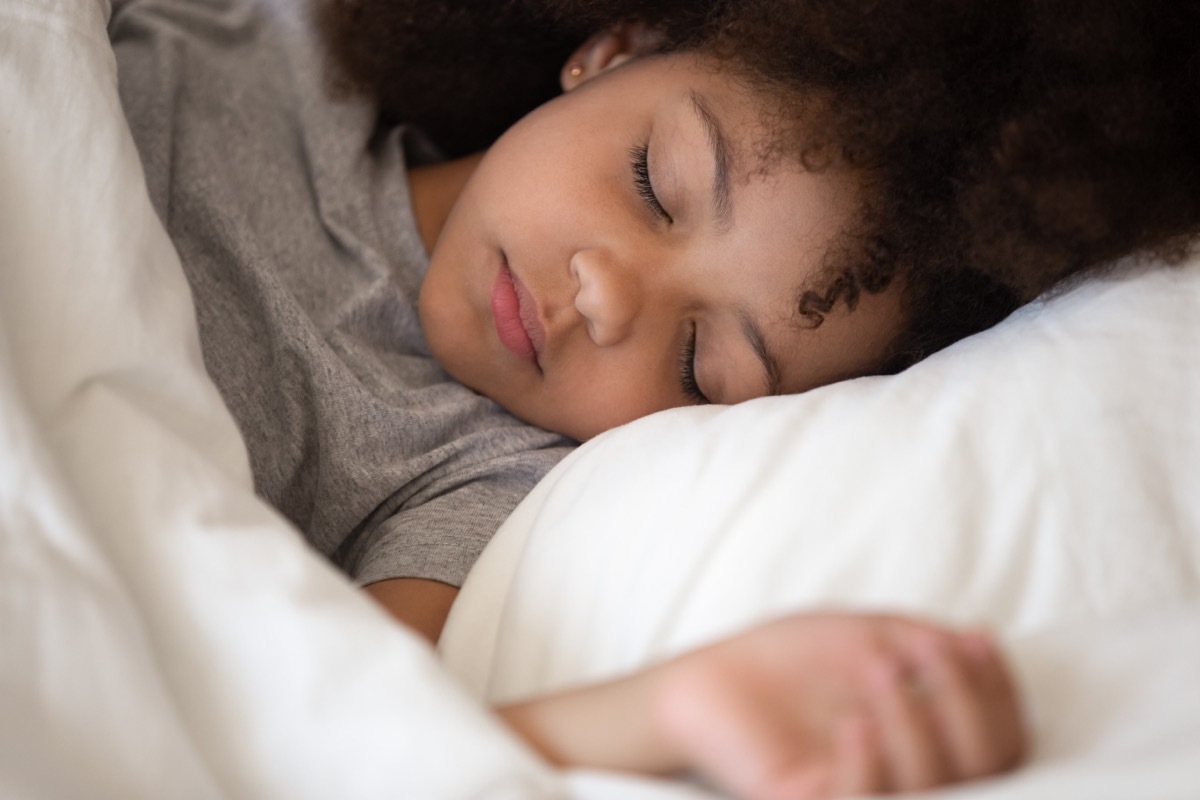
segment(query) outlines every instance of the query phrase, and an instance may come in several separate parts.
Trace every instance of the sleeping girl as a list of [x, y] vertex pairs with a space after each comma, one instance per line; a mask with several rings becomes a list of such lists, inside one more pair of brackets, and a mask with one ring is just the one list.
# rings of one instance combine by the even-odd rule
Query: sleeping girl
[[[1147, 10], [1039, 4], [791, 2], [635, 3], [530, 2], [417, 4], [382, 0], [115, 0], [110, 32], [118, 60], [121, 96], [156, 208], [180, 254], [193, 294], [206, 365], [245, 437], [257, 490], [333, 562], [406, 625], [435, 641], [459, 586], [484, 544], [523, 496], [577, 442], [663, 408], [799, 392], [855, 376], [892, 372], [999, 320], [1020, 304], [1088, 266], [1132, 251], [1179, 254], [1195, 240], [1200, 203], [1194, 54], [1171, 32], [1197, 29]], [[742, 798], [819, 797], [919, 789], [1011, 769], [1026, 747], [1017, 699], [1001, 655], [986, 635], [904, 618], [862, 614], [810, 614], [784, 619], [617, 681], [499, 710], [516, 731], [552, 762], [661, 773], [693, 768]], [[1094, 38], [1078, 38], [1080, 17], [1094, 26]]]

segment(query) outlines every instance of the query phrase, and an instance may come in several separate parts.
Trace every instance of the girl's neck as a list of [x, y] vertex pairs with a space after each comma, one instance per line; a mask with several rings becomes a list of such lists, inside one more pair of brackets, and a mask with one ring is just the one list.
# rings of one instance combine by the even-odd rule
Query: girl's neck
[[432, 165], [417, 167], [409, 171], [408, 178], [413, 212], [418, 230], [427, 253], [431, 253], [452, 208], [467, 181], [483, 156], [482, 152], [457, 159]]

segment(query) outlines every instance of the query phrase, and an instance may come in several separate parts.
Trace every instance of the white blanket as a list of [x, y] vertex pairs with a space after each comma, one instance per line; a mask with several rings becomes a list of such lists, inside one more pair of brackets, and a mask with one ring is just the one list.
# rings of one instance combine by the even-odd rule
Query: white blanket
[[253, 495], [246, 456], [234, 426], [202, 367], [189, 293], [176, 257], [149, 203], [136, 154], [117, 100], [115, 63], [104, 31], [109, 9], [103, 0], [3, 0], [0, 11], [0, 324], [0, 796], [7, 798], [113, 797], [359, 798], [534, 797], [558, 795], [558, 779], [444, 673], [429, 649], [379, 612], [302, 544], [297, 534]]
[[[254, 496], [243, 445], [202, 365], [189, 295], [176, 255], [151, 207], [116, 94], [116, 70], [105, 32], [107, 0], [0, 0], [0, 303], [0, 798], [236, 798], [656, 798], [701, 796], [691, 785], [552, 771], [503, 728], [417, 638], [393, 623], [304, 545], [298, 534]], [[957, 791], [970, 797], [1195, 797], [1200, 791], [1199, 607], [1183, 595], [1131, 615], [1054, 628], [1014, 644], [1041, 738], [1035, 766], [1007, 781]], [[541, 619], [544, 642], [518, 635], [498, 650], [499, 608], [511, 624], [526, 619], [508, 594], [517, 589], [537, 595], [536, 575], [514, 578], [523, 542], [511, 532], [493, 548], [452, 619], [447, 653], [476, 695], [503, 684], [511, 694], [579, 679], [584, 668], [536, 671], [539, 657], [559, 646], [551, 620]], [[596, 637], [580, 637], [594, 672], [628, 668], [712, 631], [648, 635], [619, 604], [592, 601]], [[595, 470], [601, 443], [565, 465], [508, 529], [516, 533], [557, 492], [570, 501], [572, 469]], [[621, 658], [605, 656], [603, 630], [624, 630]]]

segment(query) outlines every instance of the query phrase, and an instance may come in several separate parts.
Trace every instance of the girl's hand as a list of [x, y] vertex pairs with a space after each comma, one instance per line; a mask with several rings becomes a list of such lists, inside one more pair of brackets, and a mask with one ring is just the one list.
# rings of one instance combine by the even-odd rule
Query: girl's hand
[[987, 634], [954, 632], [931, 624], [898, 617], [830, 614], [788, 617], [663, 664], [651, 700], [652, 727], [660, 733], [667, 751], [738, 797], [748, 800], [799, 800], [922, 789], [990, 775], [1014, 767], [1024, 755], [1026, 741], [1014, 684]]

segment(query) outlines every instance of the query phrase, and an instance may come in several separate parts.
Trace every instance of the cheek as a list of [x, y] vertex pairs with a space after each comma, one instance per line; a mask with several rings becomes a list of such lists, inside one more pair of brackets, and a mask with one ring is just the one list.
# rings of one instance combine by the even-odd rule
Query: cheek
[[457, 298], [446, 290], [442, 272], [431, 266], [421, 287], [418, 305], [419, 318], [426, 342], [436, 360], [445, 368], [449, 369], [447, 362], [449, 356], [455, 352], [455, 331], [458, 330], [452, 311]]
[[[577, 124], [567, 114], [560, 114], [547, 107], [541, 107], [520, 121], [502, 135], [487, 152], [483, 165], [490, 176], [489, 183], [495, 188], [536, 186], [542, 191], [553, 191], [556, 185], [569, 179], [571, 171], [567, 168], [584, 156], [587, 148], [581, 132], [576, 132]], [[521, 194], [511, 193], [508, 201], [518, 203], [528, 198]]]
[[531, 229], [546, 228], [560, 237], [565, 233], [595, 223], [589, 212], [609, 200], [605, 191], [614, 176], [626, 174], [628, 149], [634, 142], [626, 119], [628, 112], [600, 106], [589, 101], [563, 97], [537, 109], [509, 129], [490, 149], [485, 160], [487, 193], [487, 210], [499, 223]]
[[445, 261], [433, 260], [420, 289], [418, 309], [421, 324], [427, 344], [436, 360], [452, 375], [463, 367], [464, 357], [478, 348], [482, 335], [483, 320], [478, 314], [472, 292], [479, 278], [461, 267], [461, 262], [454, 260]]

